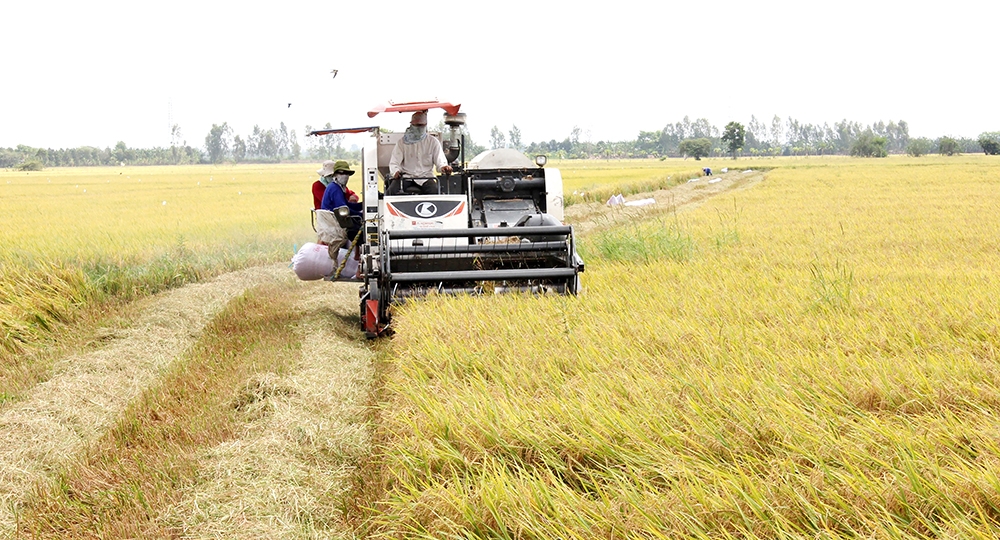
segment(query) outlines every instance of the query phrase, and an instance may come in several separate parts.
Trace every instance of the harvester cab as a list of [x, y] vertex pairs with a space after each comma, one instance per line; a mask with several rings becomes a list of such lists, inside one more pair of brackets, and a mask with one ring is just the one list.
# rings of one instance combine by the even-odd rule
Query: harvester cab
[[364, 146], [361, 163], [364, 222], [356, 242], [360, 247], [360, 324], [368, 337], [377, 337], [389, 331], [392, 304], [429, 294], [495, 294], [515, 292], [578, 294], [584, 265], [575, 248], [573, 228], [563, 223], [562, 179], [558, 169], [545, 168], [544, 155], [533, 161], [515, 149], [488, 150], [466, 162], [464, 136], [465, 115], [459, 112], [460, 105], [435, 101], [390, 104], [368, 111], [369, 118], [382, 113], [444, 109], [446, 133], [427, 133], [439, 139], [453, 173], [437, 177], [436, 192], [425, 193], [413, 179], [403, 179], [394, 193], [385, 191], [390, 184], [389, 163], [393, 148], [404, 134], [383, 132], [377, 126], [313, 131], [309, 135], [340, 133], [371, 133], [371, 140]]

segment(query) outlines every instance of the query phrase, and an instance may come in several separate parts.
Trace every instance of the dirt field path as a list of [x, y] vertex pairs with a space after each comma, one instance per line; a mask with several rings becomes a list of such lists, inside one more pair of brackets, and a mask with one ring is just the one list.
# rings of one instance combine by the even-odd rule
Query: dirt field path
[[[294, 337], [304, 343], [295, 369], [285, 376], [268, 376], [259, 381], [262, 388], [271, 388], [262, 404], [267, 410], [237, 438], [202, 451], [204, 480], [161, 518], [184, 537], [266, 538], [281, 537], [350, 537], [339, 517], [356, 458], [369, 450], [369, 428], [364, 417], [373, 378], [373, 353], [356, 327], [357, 285], [296, 281], [285, 263], [237, 271], [203, 283], [187, 286], [143, 300], [133, 323], [123, 330], [107, 331], [100, 349], [63, 358], [48, 381], [38, 385], [25, 400], [3, 405], [0, 414], [0, 486], [0, 539], [13, 536], [18, 506], [34, 485], [112, 426], [127, 404], [151, 384], [168, 364], [191, 347], [204, 327], [226, 304], [252, 286], [276, 282], [296, 296], [301, 319]], [[566, 217], [581, 233], [596, 227], [615, 211], [628, 215], [689, 209], [705, 199], [726, 191], [747, 187], [764, 179], [761, 172], [720, 174], [721, 180], [710, 184], [706, 178], [670, 189], [630, 196], [629, 200], [654, 197], [656, 205], [612, 208], [602, 204], [582, 204], [567, 208]]]
[[608, 218], [614, 215], [617, 220], [627, 219], [633, 216], [638, 217], [653, 212], [687, 211], [697, 207], [702, 201], [724, 192], [748, 188], [763, 180], [765, 176], [764, 172], [747, 169], [706, 177], [700, 177], [695, 181], [686, 183], [667, 189], [637, 194], [626, 197], [626, 201], [636, 201], [649, 198], [654, 199], [655, 203], [647, 206], [608, 206], [604, 203], [590, 203], [573, 205], [566, 209], [565, 214], [566, 220], [573, 225], [577, 233], [584, 233], [602, 224], [608, 223]]

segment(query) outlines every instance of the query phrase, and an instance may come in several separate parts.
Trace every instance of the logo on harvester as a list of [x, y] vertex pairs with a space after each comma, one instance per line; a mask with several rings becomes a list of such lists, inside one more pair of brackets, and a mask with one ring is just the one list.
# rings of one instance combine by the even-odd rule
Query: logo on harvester
[[464, 201], [458, 201], [440, 200], [436, 201], [418, 200], [397, 200], [387, 203], [387, 210], [390, 215], [407, 219], [430, 219], [447, 218], [462, 214], [465, 210], [466, 205]]
[[416, 214], [422, 217], [427, 218], [435, 216], [437, 212], [437, 207], [434, 203], [430, 202], [422, 202], [416, 206], [415, 210]]

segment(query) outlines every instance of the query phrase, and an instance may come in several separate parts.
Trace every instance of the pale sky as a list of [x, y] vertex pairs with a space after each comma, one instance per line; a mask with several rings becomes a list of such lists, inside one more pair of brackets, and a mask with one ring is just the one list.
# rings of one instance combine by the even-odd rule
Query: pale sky
[[[461, 103], [475, 141], [487, 145], [491, 126], [520, 128], [523, 142], [566, 138], [576, 125], [590, 141], [634, 139], [640, 130], [652, 131], [684, 118], [706, 118], [719, 128], [731, 120], [748, 123], [752, 114], [768, 125], [774, 115], [816, 125], [846, 119], [866, 123], [907, 120], [911, 136], [975, 136], [984, 131], [1000, 131], [994, 70], [1000, 1], [957, 1], [940, 4], [876, 0], [828, 2], [778, 1], [619, 1], [599, 3], [506, 0], [501, 2], [445, 1], [352, 1], [213, 2], [209, 0], [56, 2], [15, 0], [4, 4], [0, 34], [0, 147], [113, 147], [119, 139], [131, 147], [169, 146], [171, 120], [191, 146], [202, 147], [211, 125], [226, 122], [244, 139], [255, 125], [276, 129], [281, 121], [303, 141], [304, 125], [346, 127], [377, 125], [402, 130], [409, 117], [394, 112], [368, 119], [365, 112], [378, 103], [434, 99]], [[441, 118], [439, 110], [430, 116], [432, 126]]]

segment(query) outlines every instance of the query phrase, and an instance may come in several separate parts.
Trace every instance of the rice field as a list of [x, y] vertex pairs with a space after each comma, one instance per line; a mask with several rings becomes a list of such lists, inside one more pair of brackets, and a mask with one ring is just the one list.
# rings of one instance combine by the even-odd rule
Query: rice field
[[581, 297], [438, 298], [410, 304], [397, 316], [378, 433], [383, 450], [371, 472], [381, 486], [371, 496], [373, 536], [425, 538], [992, 538], [1000, 534], [1000, 367], [1000, 163], [978, 155], [957, 158], [819, 159], [740, 161], [741, 166], [768, 164], [767, 179], [750, 189], [720, 195], [687, 212], [651, 211], [639, 222], [619, 215], [580, 240], [587, 265]]
[[4, 259], [89, 261], [94, 259], [145, 258], [179, 246], [195, 251], [237, 250], [239, 243], [292, 239], [289, 233], [308, 227], [309, 186], [315, 179], [314, 167], [307, 164], [293, 165], [149, 167], [61, 168], [32, 172], [0, 172], [0, 209], [5, 215], [4, 240], [0, 253]]
[[[88, 308], [116, 301], [126, 301], [249, 265], [288, 259], [300, 244], [313, 238], [309, 223], [310, 185], [315, 179], [316, 164], [154, 167], [101, 167], [57, 168], [34, 172], [0, 171], [0, 213], [4, 218], [0, 241], [0, 359], [10, 366]], [[603, 197], [600, 186], [611, 170], [637, 190], [656, 182], [668, 182], [667, 177], [687, 167], [683, 161], [668, 163], [649, 161], [573, 163], [567, 160], [567, 189], [579, 191], [569, 199], [583, 200], [588, 191]]]
[[[369, 415], [352, 411], [372, 429], [371, 455], [345, 452], [317, 411], [334, 410], [334, 389], [289, 392], [288, 399], [323, 398], [324, 408], [310, 401], [306, 438], [283, 400], [272, 403], [275, 418], [249, 421], [233, 413], [228, 393], [267, 370], [279, 374], [284, 388], [304, 375], [277, 352], [321, 345], [303, 337], [314, 333], [279, 289], [259, 291], [233, 304], [198, 343], [233, 342], [217, 352], [199, 345], [127, 408], [125, 420], [28, 497], [19, 530], [45, 536], [209, 534], [314, 537], [351, 527], [362, 538], [993, 538], [1000, 533], [1000, 275], [1000, 161], [986, 156], [865, 159], [839, 157], [745, 160], [568, 161], [550, 164], [562, 170], [568, 202], [602, 202], [610, 196], [662, 189], [698, 177], [701, 167], [767, 170], [764, 181], [677, 209], [665, 203], [630, 211], [607, 209], [584, 228], [578, 246], [587, 263], [580, 297], [507, 296], [476, 298], [433, 297], [406, 305], [394, 313], [395, 336], [370, 347], [377, 358]], [[288, 260], [296, 244], [312, 239], [308, 211], [315, 164], [296, 165], [55, 169], [37, 172], [0, 172], [0, 209], [5, 217], [0, 246], [0, 317], [4, 338], [0, 359], [0, 407], [47, 377], [48, 364], [32, 355], [96, 309], [245, 266]], [[287, 486], [248, 485], [217, 458], [230, 442], [257, 449], [251, 435], [269, 422], [288, 424], [280, 445], [291, 467], [314, 478], [340, 478], [359, 461], [348, 499], [329, 499], [322, 484], [300, 478]], [[312, 305], [308, 319], [339, 339], [355, 310]], [[185, 371], [192, 365], [232, 362], [232, 374], [211, 390]], [[244, 341], [224, 321], [264, 317], [281, 324], [252, 323]], [[175, 391], [200, 396], [198, 403], [166, 399]], [[92, 479], [122, 473], [114, 490]], [[276, 467], [264, 471], [263, 479], [295, 476]], [[248, 361], [226, 356], [246, 346]], [[240, 486], [238, 502], [223, 486]], [[295, 298], [309, 298], [304, 283]]]
[[315, 166], [303, 165], [66, 168], [29, 172], [0, 171], [0, 215], [4, 215], [0, 246], [0, 396], [11, 396], [45, 375], [44, 363], [36, 363], [29, 357], [51, 341], [52, 335], [87, 312], [111, 303], [127, 301], [249, 265], [287, 260], [297, 244], [311, 239], [309, 186], [315, 179]]

